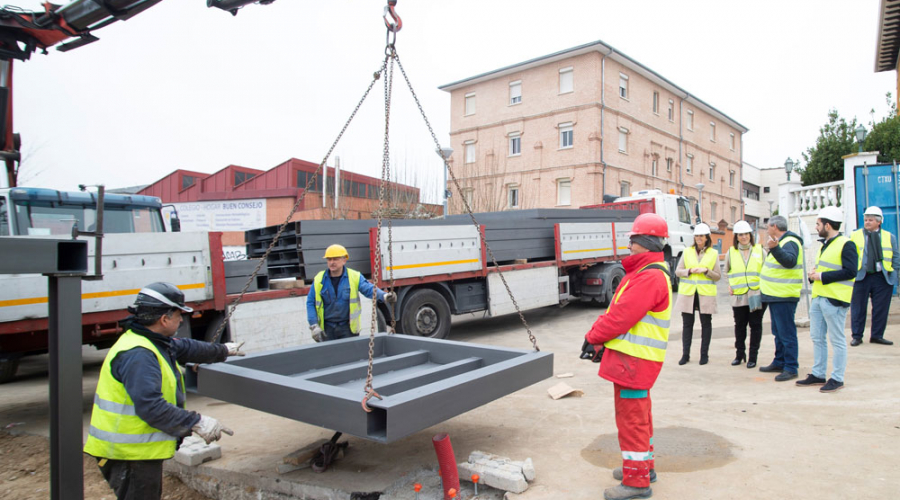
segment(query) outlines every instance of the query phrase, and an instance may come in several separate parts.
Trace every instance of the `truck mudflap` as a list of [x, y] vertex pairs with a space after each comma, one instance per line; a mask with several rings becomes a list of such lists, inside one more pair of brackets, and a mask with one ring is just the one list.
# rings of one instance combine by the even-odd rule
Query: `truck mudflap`
[[364, 336], [261, 353], [234, 360], [200, 367], [198, 375], [198, 392], [203, 395], [381, 443], [392, 442], [553, 376], [553, 353], [397, 335], [377, 334], [374, 341], [373, 386], [383, 399], [368, 400], [372, 413], [364, 412], [361, 406], [367, 372], [369, 338]]

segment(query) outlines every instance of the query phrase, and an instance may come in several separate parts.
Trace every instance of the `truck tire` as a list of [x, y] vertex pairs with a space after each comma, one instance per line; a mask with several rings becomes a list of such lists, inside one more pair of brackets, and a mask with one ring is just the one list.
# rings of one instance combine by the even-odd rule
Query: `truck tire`
[[[220, 325], [225, 321], [226, 315], [224, 312], [218, 312], [208, 324], [206, 329], [203, 340], [207, 342], [211, 342], [213, 341]], [[230, 341], [230, 333], [227, 325], [218, 339], [214, 339], [221, 344]]]
[[675, 275], [675, 271], [679, 261], [681, 258], [681, 253], [678, 256], [670, 260], [668, 263], [670, 270], [670, 276], [672, 284], [672, 292], [677, 293], [679, 285], [679, 278]]
[[18, 356], [14, 356], [12, 357], [8, 357], [0, 358], [0, 384], [10, 382], [15, 376], [19, 365], [20, 357]]
[[608, 307], [612, 300], [616, 290], [620, 284], [625, 275], [624, 269], [619, 265], [617, 268], [612, 270], [609, 277], [609, 285], [606, 296], [601, 303], [601, 307]]
[[403, 303], [400, 326], [401, 332], [408, 335], [428, 337], [438, 339], [445, 339], [449, 334], [451, 317], [449, 305], [443, 295], [433, 289], [420, 289], [411, 293]]

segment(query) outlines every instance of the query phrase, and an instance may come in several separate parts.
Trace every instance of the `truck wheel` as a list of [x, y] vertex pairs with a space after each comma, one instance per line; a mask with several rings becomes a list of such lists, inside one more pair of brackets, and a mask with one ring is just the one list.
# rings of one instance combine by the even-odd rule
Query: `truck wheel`
[[403, 334], [443, 339], [449, 335], [451, 314], [448, 303], [439, 292], [429, 289], [420, 289], [413, 292], [404, 302], [402, 309], [400, 326]]
[[610, 275], [610, 281], [607, 295], [604, 300], [601, 304], [602, 307], [608, 307], [612, 301], [613, 297], [625, 274], [624, 269], [620, 268], [613, 270]]
[[[213, 341], [220, 325], [225, 321], [226, 314], [219, 311], [208, 324], [204, 336], [204, 341], [209, 342]], [[230, 333], [227, 325], [221, 334], [217, 340], [216, 338], [217, 343], [227, 343], [230, 339]]]
[[675, 274], [675, 272], [678, 262], [682, 256], [680, 255], [670, 260], [668, 263], [671, 272], [669, 272], [672, 284], [672, 291], [677, 293], [679, 285], [679, 278]]
[[11, 357], [0, 358], [0, 384], [10, 382], [15, 376], [19, 365], [20, 357], [17, 356]]

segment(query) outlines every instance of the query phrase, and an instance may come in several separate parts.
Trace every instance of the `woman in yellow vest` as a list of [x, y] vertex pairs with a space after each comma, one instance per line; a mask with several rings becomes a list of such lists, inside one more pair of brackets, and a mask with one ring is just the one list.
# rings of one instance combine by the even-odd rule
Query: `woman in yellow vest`
[[[726, 271], [729, 281], [729, 290], [735, 323], [735, 342], [736, 356], [731, 365], [736, 366], [747, 360], [747, 368], [755, 368], [762, 335], [762, 324], [765, 308], [761, 301], [760, 276], [765, 256], [762, 246], [757, 244], [750, 224], [743, 220], [735, 223], [733, 230], [734, 236], [733, 245], [729, 250], [726, 262]], [[750, 328], [750, 342], [748, 359], [745, 346], [748, 323]], [[755, 309], [751, 311], [751, 302]]]
[[711, 232], [708, 225], [701, 223], [694, 228], [694, 245], [686, 248], [675, 272], [680, 279], [678, 294], [674, 310], [682, 312], [683, 326], [682, 340], [683, 346], [683, 354], [678, 365], [684, 365], [689, 361], [694, 321], [694, 312], [699, 310], [701, 325], [701, 350], [700, 365], [708, 363], [708, 351], [712, 333], [711, 316], [717, 312], [716, 301], [716, 283], [721, 277], [718, 265], [718, 252], [712, 248]]

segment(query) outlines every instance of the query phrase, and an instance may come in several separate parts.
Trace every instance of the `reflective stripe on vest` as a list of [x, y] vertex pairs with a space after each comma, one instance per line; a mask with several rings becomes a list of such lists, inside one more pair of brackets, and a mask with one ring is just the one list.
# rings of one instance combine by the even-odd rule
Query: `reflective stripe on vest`
[[[886, 231], [880, 229], [883, 258], [882, 263], [883, 268], [889, 273], [893, 272], [892, 260], [893, 254], [893, 248], [891, 242], [890, 234]], [[858, 270], [862, 268], [865, 240], [863, 229], [858, 229], [851, 234], [851, 239], [857, 247], [859, 264]]]
[[779, 241], [779, 247], [784, 247], [787, 243], [792, 242], [798, 246], [798, 253], [796, 265], [792, 268], [786, 268], [780, 265], [771, 251], [764, 262], [760, 278], [760, 288], [763, 294], [774, 297], [791, 298], [795, 297], [799, 298], [801, 293], [803, 276], [803, 263], [804, 253], [802, 245], [799, 239], [793, 236], [789, 236]]
[[87, 442], [83, 451], [93, 456], [121, 460], [150, 460], [171, 458], [175, 454], [176, 438], [147, 424], [136, 415], [134, 405], [123, 384], [113, 377], [111, 371], [111, 363], [119, 353], [135, 348], [145, 348], [156, 355], [162, 377], [161, 390], [164, 399], [172, 405], [177, 404], [177, 393], [180, 380], [180, 389], [184, 393], [184, 382], [180, 372], [176, 375], [169, 364], [150, 340], [130, 330], [121, 335], [106, 357], [102, 366], [95, 396]]
[[[817, 274], [830, 271], [839, 271], [842, 267], [842, 252], [845, 244], [851, 240], [841, 235], [835, 237], [823, 252], [821, 249], [817, 258], [816, 269]], [[821, 296], [838, 300], [849, 304], [852, 298], [853, 284], [855, 280], [855, 272], [853, 277], [848, 280], [833, 282], [826, 285], [819, 281], [814, 282], [812, 288], [812, 298]]]
[[[349, 311], [350, 329], [353, 334], [358, 334], [360, 331], [360, 326], [361, 308], [358, 289], [361, 277], [361, 273], [345, 267], [348, 278], [350, 295], [349, 298]], [[320, 271], [316, 276], [314, 280], [315, 306], [319, 325], [324, 331], [324, 306], [321, 293], [324, 283], [325, 271]], [[338, 291], [334, 289], [335, 297]]]
[[[659, 312], [648, 311], [646, 315], [637, 322], [628, 332], [608, 341], [604, 345], [611, 349], [639, 358], [657, 362], [664, 362], [669, 330], [672, 305], [672, 297], [671, 286], [667, 277], [668, 304], [666, 310]], [[609, 311], [618, 306], [619, 298], [630, 283], [630, 279], [621, 285], [609, 307]], [[667, 268], [669, 267], [664, 263], [657, 263]], [[642, 272], [643, 268], [637, 272]]]
[[763, 251], [761, 245], [757, 244], [751, 248], [746, 267], [744, 261], [743, 256], [738, 248], [732, 247], [729, 251], [730, 262], [729, 269], [729, 285], [735, 295], [741, 295], [746, 294], [748, 290], [758, 290], [760, 287], [760, 273], [763, 263]]
[[[704, 274], [698, 273], [693, 273], [686, 277], [679, 280], [679, 285], [678, 294], [692, 296], [696, 292], [703, 296], [715, 296], [717, 292], [715, 282]], [[692, 246], [685, 249], [683, 255], [683, 260], [685, 269], [701, 267], [712, 269], [718, 264], [718, 254], [714, 249], [708, 248], [704, 253], [702, 260], [699, 260], [695, 247]]]

